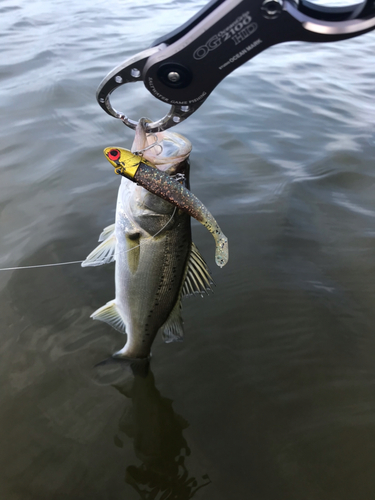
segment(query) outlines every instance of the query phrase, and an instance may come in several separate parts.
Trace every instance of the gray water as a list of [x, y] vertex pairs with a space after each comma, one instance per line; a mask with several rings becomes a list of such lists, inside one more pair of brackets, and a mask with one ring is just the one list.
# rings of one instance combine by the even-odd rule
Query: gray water
[[[230, 242], [230, 262], [221, 270], [214, 265], [214, 240], [204, 228], [193, 221], [193, 238], [210, 266], [217, 285], [213, 296], [184, 300], [185, 342], [165, 345], [159, 337], [155, 343], [148, 377], [135, 376], [122, 363], [95, 366], [123, 346], [124, 336], [104, 324], [90, 320], [90, 314], [114, 296], [114, 265], [83, 269], [78, 265], [0, 273], [1, 350], [0, 373], [0, 498], [6, 500], [116, 500], [161, 499], [232, 500], [369, 500], [375, 497], [375, 127], [374, 70], [375, 32], [349, 41], [323, 45], [291, 43], [268, 50], [226, 78], [197, 113], [175, 129], [192, 141], [191, 188], [215, 216]], [[119, 180], [101, 152], [108, 145], [131, 146], [133, 132], [103, 112], [94, 100], [97, 86], [108, 71], [193, 15], [206, 2], [169, 0], [123, 1], [1, 0], [0, 50], [1, 167], [0, 172], [0, 267], [23, 266], [84, 259], [95, 246], [102, 228], [113, 222]], [[115, 95], [115, 105], [134, 119], [145, 116], [158, 120], [167, 109], [136, 84]]]

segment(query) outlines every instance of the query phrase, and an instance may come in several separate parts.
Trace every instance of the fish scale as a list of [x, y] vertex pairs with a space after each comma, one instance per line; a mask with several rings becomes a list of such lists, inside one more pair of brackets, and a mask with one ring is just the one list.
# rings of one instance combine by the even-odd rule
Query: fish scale
[[[189, 247], [191, 240], [184, 238], [184, 250], [178, 255], [173, 249], [190, 230], [190, 218], [184, 214], [175, 215], [180, 219], [173, 229], [165, 232], [162, 236], [152, 239], [140, 238], [140, 258], [136, 272], [132, 273], [126, 264], [116, 261], [116, 300], [121, 314], [125, 321], [125, 325], [129, 341], [120, 355], [128, 357], [145, 357], [149, 355], [152, 344], [158, 331], [167, 320], [178, 298], [179, 291], [185, 270]], [[157, 219], [161, 229], [169, 219], [163, 215]], [[134, 222], [144, 227], [145, 223], [140, 215]], [[122, 233], [118, 236], [118, 240], [126, 238], [126, 234]]]

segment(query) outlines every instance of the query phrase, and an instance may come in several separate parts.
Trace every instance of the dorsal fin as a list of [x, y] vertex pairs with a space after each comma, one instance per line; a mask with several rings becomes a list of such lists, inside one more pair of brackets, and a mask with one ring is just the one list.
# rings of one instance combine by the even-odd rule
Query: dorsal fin
[[94, 312], [90, 317], [95, 320], [99, 320], [105, 322], [114, 328], [122, 333], [126, 333], [125, 324], [116, 305], [115, 300], [112, 300]]
[[187, 296], [197, 294], [207, 293], [213, 290], [211, 286], [214, 282], [211, 276], [207, 265], [194, 243], [192, 242], [187, 264], [187, 268], [185, 280], [182, 289], [182, 296]]
[[112, 235], [103, 241], [87, 256], [86, 260], [82, 262], [81, 266], [84, 267], [93, 266], [97, 266], [114, 262], [115, 258], [116, 237], [113, 232]]

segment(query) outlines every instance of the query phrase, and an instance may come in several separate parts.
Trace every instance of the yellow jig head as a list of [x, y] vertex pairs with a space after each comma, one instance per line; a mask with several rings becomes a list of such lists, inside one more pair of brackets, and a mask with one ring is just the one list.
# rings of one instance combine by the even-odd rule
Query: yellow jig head
[[113, 147], [109, 147], [104, 149], [104, 153], [109, 162], [115, 167], [116, 174], [125, 176], [129, 179], [134, 180], [134, 177], [141, 163], [145, 164], [154, 168], [157, 168], [147, 160], [141, 156], [134, 154], [130, 151], [126, 149], [122, 148]]

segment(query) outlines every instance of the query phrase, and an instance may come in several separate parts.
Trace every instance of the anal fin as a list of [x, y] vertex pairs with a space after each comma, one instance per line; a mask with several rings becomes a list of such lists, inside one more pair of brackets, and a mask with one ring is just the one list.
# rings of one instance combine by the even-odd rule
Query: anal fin
[[126, 329], [125, 324], [121, 316], [117, 306], [114, 299], [94, 312], [90, 317], [95, 320], [99, 320], [105, 322], [114, 328], [122, 333], [126, 333]]
[[165, 343], [178, 342], [182, 342], [184, 334], [182, 317], [181, 316], [181, 301], [180, 297], [179, 297], [167, 320], [164, 324], [160, 329], [163, 339]]

